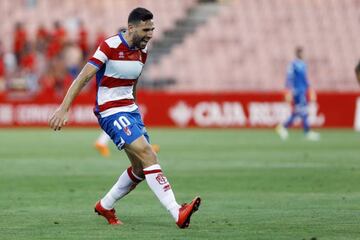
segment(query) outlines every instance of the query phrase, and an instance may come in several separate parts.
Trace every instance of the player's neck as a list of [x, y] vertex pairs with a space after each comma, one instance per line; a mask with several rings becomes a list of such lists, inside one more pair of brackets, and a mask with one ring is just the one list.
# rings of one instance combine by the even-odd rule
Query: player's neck
[[127, 31], [123, 33], [123, 36], [129, 47], [130, 48], [134, 48], [132, 39], [129, 35], [128, 31]]

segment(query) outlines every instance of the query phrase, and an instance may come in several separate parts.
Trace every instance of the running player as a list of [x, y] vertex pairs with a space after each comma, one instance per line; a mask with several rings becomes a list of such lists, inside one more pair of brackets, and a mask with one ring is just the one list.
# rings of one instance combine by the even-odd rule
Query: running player
[[116, 183], [104, 197], [96, 203], [95, 210], [98, 214], [106, 218], [109, 224], [123, 224], [116, 216], [114, 204], [135, 188], [139, 183], [145, 179], [148, 185], [162, 204], [170, 213], [179, 228], [188, 228], [192, 213], [198, 210], [201, 201], [200, 197], [195, 197], [191, 203], [179, 205], [176, 200], [172, 189], [159, 164], [158, 157], [149, 144], [149, 138], [134, 98], [137, 80], [141, 73], [147, 57], [146, 47], [153, 34], [154, 29], [153, 14], [145, 8], [136, 8], [129, 14], [127, 30], [109, 38], [102, 42], [94, 54], [71, 85], [60, 106], [49, 119], [49, 124], [52, 129], [59, 130], [66, 124], [69, 109], [76, 96], [95, 74], [97, 83], [97, 96], [94, 110], [101, 128], [108, 134], [119, 150], [124, 149], [132, 165], [122, 173]]

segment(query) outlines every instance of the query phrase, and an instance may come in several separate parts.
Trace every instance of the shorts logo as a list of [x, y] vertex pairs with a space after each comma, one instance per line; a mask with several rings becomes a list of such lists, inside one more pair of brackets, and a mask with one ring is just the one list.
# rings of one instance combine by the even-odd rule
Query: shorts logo
[[129, 128], [126, 126], [127, 127], [123, 127], [123, 129], [126, 135], [129, 136], [132, 134]]
[[156, 180], [160, 183], [158, 184], [163, 185], [167, 183], [167, 180], [165, 176], [164, 177], [162, 173], [159, 173], [156, 178]]

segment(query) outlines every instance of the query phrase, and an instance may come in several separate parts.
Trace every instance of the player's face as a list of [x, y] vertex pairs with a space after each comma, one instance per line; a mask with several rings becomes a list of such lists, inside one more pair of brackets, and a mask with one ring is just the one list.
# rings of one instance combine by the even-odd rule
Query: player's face
[[300, 59], [303, 59], [303, 49], [301, 48], [297, 48], [296, 51], [296, 57]]
[[360, 71], [356, 71], [356, 77], [359, 84], [360, 84]]
[[154, 26], [153, 20], [148, 20], [146, 21], [139, 21], [141, 22], [134, 26], [133, 27], [133, 39], [132, 37], [133, 46], [134, 46], [140, 49], [144, 49], [151, 38], [152, 38], [154, 29], [155, 29]]

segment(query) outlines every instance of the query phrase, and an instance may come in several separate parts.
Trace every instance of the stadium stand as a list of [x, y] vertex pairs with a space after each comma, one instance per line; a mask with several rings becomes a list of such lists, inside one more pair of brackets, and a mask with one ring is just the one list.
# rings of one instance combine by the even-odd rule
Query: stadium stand
[[[83, 64], [83, 60], [87, 59], [89, 54], [93, 53], [95, 47], [106, 37], [114, 34], [127, 23], [128, 14], [134, 8], [140, 6], [148, 8], [156, 14], [156, 33], [153, 40], [161, 39], [163, 34], [173, 28], [176, 22], [186, 17], [187, 11], [196, 4], [197, 0], [170, 1], [164, 0], [144, 0], [128, 1], [108, 0], [104, 1], [92, 0], [79, 0], [75, 1], [69, 0], [2, 0], [0, 4], [0, 67], [1, 71], [0, 82], [0, 93], [6, 90], [34, 94], [41, 92], [55, 90], [57, 95], [61, 95]], [[56, 21], [59, 25], [58, 30], [55, 26]], [[80, 28], [83, 23], [82, 33]]]
[[[149, 60], [142, 77], [145, 82], [153, 82], [152, 87], [162, 86], [166, 90], [179, 91], [278, 91], [283, 89], [286, 68], [288, 63], [293, 57], [294, 48], [298, 45], [303, 45], [309, 68], [309, 76], [314, 87], [319, 91], [357, 91], [353, 69], [360, 56], [360, 5], [358, 0], [238, 0], [209, 1], [185, 0], [179, 1], [157, 0], [140, 0], [128, 1], [108, 0], [104, 1], [92, 0], [2, 0], [0, 4], [0, 37], [3, 47], [0, 51], [0, 56], [12, 49], [14, 27], [17, 22], [23, 22], [30, 40], [34, 40], [36, 32], [41, 24], [47, 29], [52, 29], [54, 21], [60, 21], [67, 31], [67, 37], [74, 42], [78, 37], [77, 29], [79, 21], [83, 21], [88, 32], [88, 39], [94, 46], [99, 33], [106, 35], [113, 34], [126, 20], [128, 12], [136, 6], [147, 7], [155, 13], [156, 29], [154, 36], [154, 43], [163, 43], [164, 39], [169, 39], [168, 34], [174, 34], [172, 43], [158, 44], [159, 48], [154, 47], [150, 56], [156, 56], [156, 61]], [[181, 24], [192, 24], [188, 21], [194, 10], [206, 5], [213, 5], [218, 9], [217, 14], [205, 15], [206, 21], [183, 34], [179, 34]], [[18, 76], [14, 74], [14, 83], [9, 86], [21, 87], [25, 84], [17, 81]], [[164, 45], [170, 46], [168, 50], [157, 53]], [[156, 84], [162, 81], [172, 83], [167, 85]], [[31, 65], [31, 56], [24, 64]], [[4, 62], [7, 67], [10, 60], [7, 57]], [[70, 52], [76, 56], [76, 49]], [[173, 39], [180, 36], [180, 40]], [[57, 68], [59, 64], [52, 64]], [[62, 72], [56, 68], [55, 72]], [[67, 79], [62, 76], [58, 79]]]
[[169, 88], [174, 91], [274, 91], [283, 89], [286, 68], [287, 64], [293, 57], [294, 48], [299, 44], [305, 47], [305, 55], [308, 60], [310, 78], [315, 89], [323, 91], [353, 91], [357, 89], [353, 69], [360, 56], [360, 34], [359, 30], [360, 4], [355, 0], [346, 0], [342, 1], [330, 0], [234, 0], [221, 5], [219, 14], [211, 19], [193, 34], [186, 37], [183, 43], [174, 47], [169, 55], [161, 59], [160, 64], [154, 64], [148, 68], [145, 76], [155, 81], [163, 79], [173, 79], [174, 85]]
[[51, 28], [53, 21], [60, 21], [70, 29], [75, 27], [76, 21], [82, 20], [86, 25], [93, 40], [97, 30], [102, 29], [107, 34], [112, 34], [126, 23], [128, 14], [133, 8], [140, 6], [148, 8], [156, 14], [156, 23], [157, 33], [154, 38], [160, 38], [164, 32], [172, 28], [177, 20], [185, 17], [187, 10], [196, 3], [196, 0], [169, 1], [165, 0], [140, 0], [128, 1], [108, 0], [104, 1], [92, 0], [79, 0], [75, 1], [69, 0], [2, 0], [0, 3], [1, 14], [0, 33], [4, 42], [10, 42], [14, 24], [19, 21], [26, 22], [26, 27], [31, 35], [35, 34], [37, 26], [44, 24], [46, 28]]

